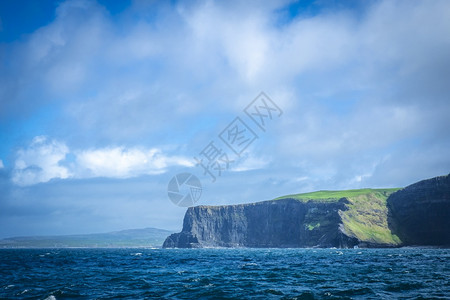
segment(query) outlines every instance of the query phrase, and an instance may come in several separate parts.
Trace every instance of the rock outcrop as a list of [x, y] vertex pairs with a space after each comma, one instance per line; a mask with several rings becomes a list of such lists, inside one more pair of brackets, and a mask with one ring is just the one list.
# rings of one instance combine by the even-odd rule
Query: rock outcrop
[[447, 175], [421, 181], [396, 192], [389, 197], [387, 203], [389, 211], [389, 225], [394, 233], [401, 239], [403, 245], [418, 246], [450, 246], [450, 175]]

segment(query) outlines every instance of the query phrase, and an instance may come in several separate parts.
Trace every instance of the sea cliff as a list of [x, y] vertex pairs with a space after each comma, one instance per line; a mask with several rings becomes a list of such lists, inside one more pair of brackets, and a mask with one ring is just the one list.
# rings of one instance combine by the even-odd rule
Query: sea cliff
[[[323, 191], [283, 196], [273, 200], [247, 204], [218, 206], [198, 206], [188, 208], [184, 218], [182, 231], [168, 236], [163, 245], [164, 248], [237, 247], [335, 247], [343, 248], [354, 247], [396, 247], [404, 245], [444, 245], [448, 242], [450, 213], [450, 191], [449, 176], [444, 176], [417, 183], [402, 189], [366, 189], [342, 191]], [[424, 219], [420, 220], [420, 213], [424, 208], [428, 209]], [[429, 232], [432, 232], [431, 238], [427, 239]]]
[[355, 240], [345, 235], [339, 227], [339, 211], [345, 210], [346, 199], [331, 203], [310, 202], [304, 203], [294, 199], [281, 199], [283, 200], [266, 201], [257, 203], [225, 206], [200, 206], [189, 208], [184, 218], [183, 231], [177, 234], [173, 234], [165, 240], [164, 247], [179, 247], [183, 248], [204, 247], [297, 247], [301, 246], [308, 247], [318, 246], [325, 247], [346, 247], [355, 245]]
[[389, 214], [389, 225], [401, 240], [403, 245], [412, 246], [450, 246], [450, 175], [447, 175], [421, 181], [411, 185], [391, 195], [388, 199], [387, 203]]

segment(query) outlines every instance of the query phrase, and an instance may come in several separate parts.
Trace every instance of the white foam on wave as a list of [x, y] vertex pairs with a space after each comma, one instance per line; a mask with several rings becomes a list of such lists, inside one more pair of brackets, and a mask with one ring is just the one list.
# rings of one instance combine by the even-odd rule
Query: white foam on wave
[[45, 300], [56, 300], [56, 297], [52, 295], [50, 295], [50, 296], [44, 299]]

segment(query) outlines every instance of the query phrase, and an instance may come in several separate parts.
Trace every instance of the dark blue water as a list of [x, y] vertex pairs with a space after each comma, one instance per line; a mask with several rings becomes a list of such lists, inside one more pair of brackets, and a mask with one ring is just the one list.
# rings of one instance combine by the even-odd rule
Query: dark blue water
[[37, 249], [28, 249], [4, 250], [0, 251], [0, 299], [43, 299], [94, 298], [109, 299], [126, 298], [131, 299], [154, 298], [177, 299], [241, 299], [245, 298], [266, 299], [450, 299], [450, 249], [444, 249], [234, 249]]

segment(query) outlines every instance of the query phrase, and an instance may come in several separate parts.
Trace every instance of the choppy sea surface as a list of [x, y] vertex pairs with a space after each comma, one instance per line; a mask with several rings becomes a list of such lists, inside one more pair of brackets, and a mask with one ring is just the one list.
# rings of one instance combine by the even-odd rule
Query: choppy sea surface
[[398, 249], [0, 249], [0, 299], [69, 299], [73, 298], [96, 299], [135, 299], [152, 298], [175, 299], [382, 299], [450, 299], [450, 249], [433, 249], [402, 248]]

